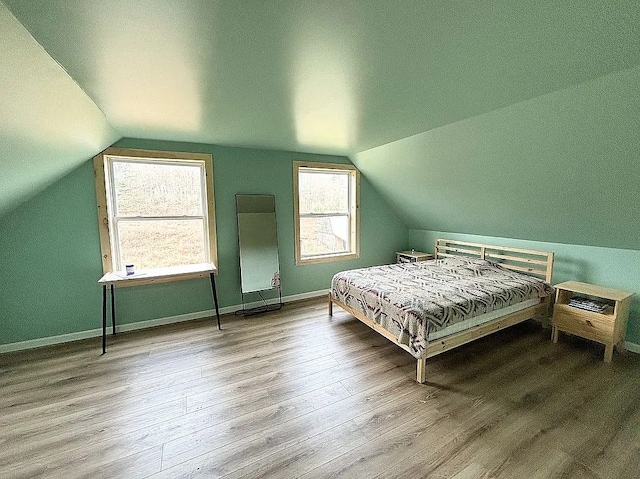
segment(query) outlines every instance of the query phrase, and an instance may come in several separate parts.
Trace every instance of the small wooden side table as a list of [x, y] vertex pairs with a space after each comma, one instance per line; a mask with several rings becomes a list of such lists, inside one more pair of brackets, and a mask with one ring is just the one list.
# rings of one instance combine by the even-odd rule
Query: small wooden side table
[[[556, 285], [556, 295], [552, 323], [552, 341], [557, 344], [559, 331], [562, 331], [605, 344], [604, 362], [611, 362], [614, 346], [621, 344], [624, 337], [632, 297], [635, 293], [574, 281], [568, 281]], [[569, 304], [572, 297], [581, 297], [603, 301], [610, 304], [602, 313], [578, 308]]]
[[416, 262], [430, 260], [434, 258], [433, 254], [425, 253], [413, 250], [409, 250], [407, 251], [401, 251], [396, 253], [396, 262], [401, 263]]

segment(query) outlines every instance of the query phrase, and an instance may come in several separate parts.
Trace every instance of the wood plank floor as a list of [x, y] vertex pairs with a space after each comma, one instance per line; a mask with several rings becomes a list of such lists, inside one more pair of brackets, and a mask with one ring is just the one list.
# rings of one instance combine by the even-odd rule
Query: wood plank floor
[[602, 363], [603, 346], [564, 335], [556, 346], [537, 322], [527, 322], [429, 360], [426, 385], [416, 384], [414, 359], [338, 308], [329, 320], [325, 299], [286, 305], [280, 312], [246, 318], [225, 315], [221, 332], [209, 319], [110, 336], [107, 355], [101, 355], [99, 338], [0, 356], [0, 478], [119, 478], [244, 477], [323, 478], [329, 477], [542, 478], [637, 478], [640, 473], [640, 356], [631, 353], [615, 354], [613, 364]]

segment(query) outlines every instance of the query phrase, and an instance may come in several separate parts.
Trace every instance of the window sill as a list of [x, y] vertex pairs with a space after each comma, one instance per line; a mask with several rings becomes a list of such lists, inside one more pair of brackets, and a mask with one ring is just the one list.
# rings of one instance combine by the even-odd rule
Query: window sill
[[346, 253], [342, 254], [328, 256], [324, 256], [310, 257], [296, 260], [296, 265], [301, 265], [316, 264], [333, 262], [340, 261], [350, 260], [359, 258], [359, 253]]

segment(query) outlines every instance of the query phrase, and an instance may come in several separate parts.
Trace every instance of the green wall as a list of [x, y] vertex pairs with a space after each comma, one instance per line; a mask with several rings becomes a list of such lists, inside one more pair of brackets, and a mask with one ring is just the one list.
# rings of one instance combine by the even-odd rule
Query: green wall
[[[101, 267], [92, 161], [89, 160], [71, 173], [10, 213], [0, 220], [0, 345], [92, 330], [100, 327], [101, 290], [96, 283], [102, 273]], [[349, 158], [266, 150], [223, 147], [214, 145], [123, 139], [114, 145], [121, 147], [203, 152], [213, 154], [219, 267], [218, 292], [221, 307], [241, 304], [235, 210], [235, 193], [275, 194], [283, 296], [287, 296], [328, 289], [331, 276], [339, 270], [393, 261], [397, 249], [406, 247], [409, 230], [372, 188], [366, 177], [361, 177], [361, 257], [355, 260], [297, 267], [294, 263], [292, 176], [292, 161], [297, 160], [348, 163]], [[211, 291], [207, 279], [123, 289], [117, 291], [118, 324], [122, 324], [167, 317], [212, 309]]]
[[494, 244], [554, 252], [554, 268], [553, 285], [570, 279], [616, 288], [635, 293], [632, 304], [625, 340], [640, 346], [640, 251], [589, 246], [519, 240], [504, 238], [424, 230], [409, 230], [410, 248], [433, 253], [436, 238], [443, 238]]
[[640, 67], [614, 73], [578, 86], [561, 90], [394, 142], [355, 155], [352, 162], [373, 181], [374, 186], [403, 216], [409, 228], [470, 233], [482, 235], [638, 250], [640, 246], [640, 198], [637, 191], [640, 167]]

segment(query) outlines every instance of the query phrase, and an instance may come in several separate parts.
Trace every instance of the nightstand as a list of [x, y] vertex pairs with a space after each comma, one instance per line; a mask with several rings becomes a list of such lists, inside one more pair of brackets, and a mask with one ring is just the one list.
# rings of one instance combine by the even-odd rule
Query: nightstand
[[413, 250], [408, 251], [401, 251], [396, 253], [397, 259], [396, 263], [403, 263], [416, 262], [430, 260], [435, 257], [431, 254], [420, 252]]
[[[614, 346], [621, 343], [624, 336], [632, 297], [635, 293], [573, 281], [567, 281], [555, 286], [556, 290], [556, 298], [553, 315], [552, 342], [557, 343], [559, 330], [605, 344], [604, 362], [611, 362]], [[583, 309], [570, 305], [572, 298], [584, 298], [607, 304], [606, 308], [601, 312]]]

